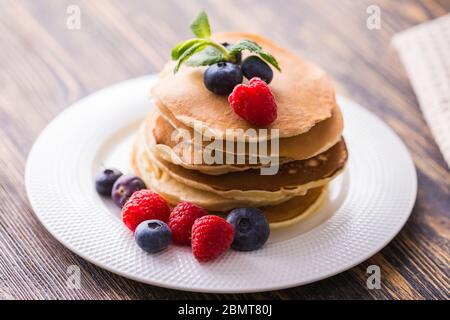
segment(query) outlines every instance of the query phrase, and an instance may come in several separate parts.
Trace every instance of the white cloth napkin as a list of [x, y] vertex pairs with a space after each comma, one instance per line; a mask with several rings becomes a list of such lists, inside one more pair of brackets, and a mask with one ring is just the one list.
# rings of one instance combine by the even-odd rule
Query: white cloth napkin
[[441, 151], [450, 169], [450, 13], [434, 20], [419, 25], [397, 34], [393, 38], [393, 44], [399, 54], [400, 58], [406, 69], [412, 85], [418, 99], [422, 112]]

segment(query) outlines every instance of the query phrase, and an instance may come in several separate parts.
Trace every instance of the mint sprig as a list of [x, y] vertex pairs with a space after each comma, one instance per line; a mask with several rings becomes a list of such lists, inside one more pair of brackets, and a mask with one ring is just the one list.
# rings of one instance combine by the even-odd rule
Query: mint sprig
[[281, 72], [277, 59], [262, 49], [256, 42], [248, 40], [243, 40], [233, 45], [227, 49], [222, 44], [215, 42], [210, 39], [211, 35], [211, 30], [208, 18], [205, 12], [202, 10], [191, 25], [191, 30], [196, 37], [182, 42], [173, 48], [171, 54], [172, 59], [177, 62], [174, 71], [175, 74], [183, 63], [192, 67], [201, 66], [206, 66], [220, 62], [236, 62], [237, 55], [242, 51], [247, 50], [258, 55], [264, 60]]
[[[176, 73], [179, 69], [182, 64], [189, 59], [188, 65], [192, 66], [196, 66], [209, 65], [217, 62], [224, 61], [234, 61], [228, 50], [223, 46], [208, 39], [201, 39], [197, 38], [197, 39], [188, 40], [176, 46], [172, 51], [172, 59], [178, 62], [177, 63], [174, 72]], [[196, 54], [201, 52], [203, 54], [196, 56]], [[204, 49], [211, 48], [208, 50]]]
[[209, 38], [211, 35], [211, 31], [209, 22], [207, 14], [202, 10], [198, 15], [190, 27], [194, 35], [198, 38]]

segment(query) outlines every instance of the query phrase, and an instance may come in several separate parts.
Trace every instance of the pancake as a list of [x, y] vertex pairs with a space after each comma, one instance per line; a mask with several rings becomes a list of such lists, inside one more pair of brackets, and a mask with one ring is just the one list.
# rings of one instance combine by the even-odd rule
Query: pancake
[[172, 178], [192, 187], [217, 193], [224, 197], [230, 197], [230, 198], [262, 195], [266, 195], [278, 193], [285, 193], [297, 195], [304, 192], [305, 190], [325, 184], [341, 172], [347, 160], [347, 151], [345, 143], [342, 138], [337, 144], [319, 155], [309, 159], [290, 162], [280, 166], [278, 172], [274, 175], [261, 175], [260, 169], [250, 169], [240, 172], [232, 172], [220, 175], [207, 175], [195, 170], [189, 170], [160, 158], [150, 151], [149, 156], [150, 160], [162, 170], [172, 176]]
[[163, 171], [149, 159], [148, 155], [143, 149], [138, 137], [135, 142], [132, 152], [131, 161], [131, 166], [132, 170], [135, 174], [143, 179], [147, 187], [158, 193], [166, 199], [170, 204], [175, 205], [180, 202], [187, 201], [194, 203], [208, 210], [219, 211], [226, 211], [238, 207], [249, 206], [258, 207], [278, 204], [288, 200], [295, 196], [284, 193], [268, 193], [268, 195], [261, 196], [255, 195], [254, 197], [237, 199], [223, 197], [215, 193], [193, 188], [182, 183], [172, 178], [168, 173]]
[[[345, 144], [342, 140], [333, 147], [321, 154], [310, 159], [290, 162], [280, 166], [278, 173], [274, 175], [260, 175], [260, 169], [250, 169], [239, 172], [235, 172], [218, 175], [208, 175], [195, 170], [190, 170], [172, 163], [161, 158], [153, 147], [149, 146], [148, 138], [152, 136], [146, 131], [146, 122], [144, 121], [138, 133], [139, 152], [143, 154], [144, 167], [153, 167], [156, 172], [166, 180], [168, 176], [184, 185], [200, 190], [215, 193], [221, 197], [241, 201], [262, 204], [277, 204], [296, 196], [305, 194], [308, 189], [324, 185], [340, 173], [344, 165], [347, 156]], [[153, 183], [160, 184], [158, 179]]]
[[[142, 178], [148, 187], [162, 196], [173, 206], [183, 201], [189, 201], [208, 210], [217, 212], [220, 215], [225, 215], [225, 212], [238, 207], [242, 207], [259, 206], [257, 204], [241, 201], [235, 201], [230, 199], [222, 198], [215, 194], [200, 190], [196, 190], [180, 183], [172, 179], [167, 175], [162, 179], [163, 183], [155, 183], [157, 173], [150, 168], [142, 167], [142, 161], [139, 161], [140, 152], [137, 140], [133, 148], [130, 165], [133, 172]], [[277, 228], [289, 226], [302, 221], [315, 212], [325, 199], [326, 187], [310, 189], [305, 195], [292, 198], [279, 204], [274, 205], [260, 206], [267, 218], [271, 228]]]
[[[318, 123], [332, 116], [332, 110], [336, 105], [335, 90], [330, 78], [323, 70], [288, 51], [281, 48], [269, 40], [255, 34], [234, 32], [217, 34], [213, 36], [216, 41], [234, 43], [246, 39], [254, 41], [261, 45], [265, 50], [275, 56], [283, 72], [276, 71], [270, 87], [278, 106], [278, 118], [267, 128], [279, 129], [280, 138], [296, 136], [308, 131]], [[159, 80], [152, 89], [151, 94], [155, 102], [164, 106], [173, 114], [175, 118], [186, 126], [193, 127], [195, 122], [201, 122], [206, 135], [224, 138], [226, 129], [249, 129], [254, 127], [233, 112], [228, 103], [227, 96], [219, 96], [207, 90], [203, 83], [203, 74], [206, 67], [191, 67], [183, 66], [175, 75], [173, 71], [176, 63], [172, 61], [165, 66], [160, 74]], [[243, 139], [237, 135], [233, 137]]]
[[[282, 159], [293, 160], [301, 160], [313, 157], [328, 149], [339, 141], [343, 130], [343, 118], [339, 108], [336, 104], [332, 111], [332, 117], [317, 124], [306, 133], [292, 137], [279, 139], [279, 152], [280, 163], [288, 162]], [[178, 144], [172, 138], [172, 133], [178, 129], [187, 131], [192, 139], [188, 142], [192, 151], [190, 157], [182, 154], [182, 151], [174, 155], [182, 159], [182, 163], [195, 169], [194, 160], [194, 154], [195, 146], [193, 129], [184, 125], [175, 118], [166, 107], [156, 104], [162, 116], [151, 113], [147, 120], [148, 131], [152, 130], [156, 144], [166, 145], [170, 154], [177, 151], [174, 147]], [[227, 152], [226, 147], [226, 141], [221, 140], [218, 144], [224, 152], [224, 160]], [[250, 152], [249, 144], [246, 142], [245, 151], [247, 155], [256, 155]], [[204, 141], [201, 147], [203, 149], [211, 143], [211, 141]], [[238, 155], [236, 143], [234, 143], [233, 153]], [[268, 153], [270, 155], [270, 143], [267, 143]]]
[[322, 187], [310, 189], [305, 195], [295, 197], [287, 201], [277, 205], [262, 207], [260, 208], [264, 213], [269, 223], [271, 228], [277, 228], [286, 227], [303, 221], [319, 209], [319, 208], [323, 203], [326, 197], [327, 189], [327, 185]]
[[[142, 163], [141, 166], [153, 172], [154, 182], [160, 186], [153, 186], [156, 188], [166, 188], [170, 177], [172, 186], [171, 188], [179, 188], [173, 184], [175, 181], [183, 185], [184, 193], [192, 191], [186, 191], [185, 186], [190, 187], [193, 192], [197, 193], [201, 190], [202, 191], [211, 192], [219, 196], [221, 202], [224, 198], [247, 203], [254, 203], [255, 205], [264, 205], [277, 204], [287, 200], [297, 195], [302, 195], [306, 193], [306, 189], [293, 190], [285, 189], [275, 191], [255, 190], [236, 190], [220, 191], [206, 188], [203, 186], [197, 187], [193, 185], [192, 181], [184, 182], [179, 176], [175, 175], [162, 165], [159, 157], [154, 152], [154, 148], [148, 148], [144, 142], [146, 137], [143, 130], [143, 126], [141, 126], [137, 141], [139, 149], [139, 159]], [[211, 198], [209, 194], [207, 198]], [[220, 177], [218, 176], [210, 176], [213, 177]], [[174, 167], [183, 168], [178, 166]]]
[[[155, 112], [151, 112], [145, 121], [143, 131], [147, 141], [146, 143], [148, 147], [154, 148], [154, 153], [159, 157], [167, 161], [191, 170], [197, 170], [203, 173], [213, 175], [219, 175], [231, 172], [237, 172], [246, 170], [250, 168], [260, 168], [269, 165], [264, 165], [260, 163], [250, 164], [248, 156], [245, 156], [245, 164], [227, 164], [223, 155], [223, 164], [209, 164], [201, 163], [199, 164], [194, 162], [194, 153], [203, 149], [196, 149], [192, 143], [182, 144], [177, 141], [170, 138], [174, 133], [176, 135], [178, 131], [171, 126], [164, 118]], [[285, 157], [280, 157], [278, 160], [280, 164], [286, 163], [293, 160]], [[188, 151], [184, 152], [185, 147]], [[232, 162], [237, 163], [237, 161]]]
[[[186, 169], [197, 170], [206, 174], [218, 175], [230, 172], [247, 170], [249, 168], [260, 168], [262, 164], [249, 164], [248, 157], [246, 157], [245, 164], [240, 165], [238, 164], [226, 164], [225, 154], [222, 156], [223, 164], [217, 164], [195, 163], [195, 153], [199, 151], [200, 157], [204, 148], [196, 148], [194, 142], [194, 131], [188, 127], [183, 126], [180, 130], [188, 130], [192, 140], [186, 141], [182, 145], [181, 140], [171, 139], [172, 135], [177, 136], [180, 131], [176, 129], [162, 116], [157, 113], [151, 113], [144, 122], [144, 130], [146, 137], [148, 147], [154, 147], [156, 154], [163, 159], [174, 164], [180, 165]], [[204, 147], [209, 143], [205, 142]], [[283, 162], [288, 162], [282, 159]], [[232, 162], [237, 163], [237, 161]]]

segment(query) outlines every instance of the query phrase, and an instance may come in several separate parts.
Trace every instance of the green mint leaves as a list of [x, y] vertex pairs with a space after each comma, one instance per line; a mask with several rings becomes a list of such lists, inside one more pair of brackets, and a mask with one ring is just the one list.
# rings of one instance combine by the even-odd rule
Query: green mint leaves
[[208, 39], [198, 38], [194, 39], [191, 39], [181, 43], [173, 49], [171, 55], [173, 60], [178, 61], [174, 71], [176, 73], [184, 62], [191, 66], [203, 66], [208, 65], [222, 61], [233, 61], [227, 49], [220, 44], [214, 42]]
[[202, 66], [206, 66], [220, 62], [236, 62], [236, 55], [242, 51], [247, 50], [258, 55], [264, 60], [280, 71], [281, 70], [277, 61], [273, 56], [263, 50], [261, 46], [254, 42], [249, 40], [243, 40], [233, 45], [227, 49], [222, 44], [214, 42], [210, 39], [211, 31], [208, 18], [205, 12], [202, 10], [191, 25], [191, 29], [193, 33], [197, 38], [190, 39], [182, 42], [173, 48], [171, 54], [172, 60], [177, 61], [174, 73], [177, 72], [183, 63], [191, 67]]
[[205, 49], [193, 55], [187, 60], [186, 59], [185, 64], [192, 67], [203, 66], [208, 66], [225, 60], [224, 57], [223, 53], [217, 49], [211, 46], [207, 46]]
[[198, 15], [190, 27], [194, 35], [199, 38], [209, 38], [211, 35], [211, 31], [209, 21], [206, 13], [202, 10]]

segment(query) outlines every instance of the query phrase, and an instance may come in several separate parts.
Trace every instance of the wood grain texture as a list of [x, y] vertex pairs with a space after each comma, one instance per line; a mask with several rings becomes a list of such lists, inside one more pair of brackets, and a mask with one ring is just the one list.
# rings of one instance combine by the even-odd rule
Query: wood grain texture
[[[230, 1], [195, 1], [173, 0], [164, 1], [114, 0], [79, 1], [75, 0], [50, 1], [0, 0], [0, 198], [0, 299], [244, 299], [449, 299], [450, 173], [424, 121], [406, 75], [390, 43], [393, 34], [416, 24], [442, 15], [450, 11], [450, 2], [446, 0], [400, 1], [353, 0], [285, 1], [236, 0]], [[263, 293], [235, 295], [196, 294], [149, 286], [129, 280], [103, 270], [74, 255], [55, 240], [37, 220], [26, 198], [23, 177], [27, 154], [39, 133], [54, 116], [81, 97], [116, 82], [158, 71], [166, 60], [173, 45], [189, 36], [188, 25], [200, 8], [204, 8], [210, 16], [215, 31], [244, 30], [263, 34], [322, 66], [335, 78], [339, 92], [361, 103], [382, 118], [402, 137], [412, 154], [418, 171], [418, 197], [411, 218], [398, 236], [382, 251], [353, 269], [317, 283], [290, 289]], [[366, 289], [366, 267], [372, 264], [380, 265], [382, 270], [382, 290]], [[82, 268], [82, 290], [72, 290], [66, 287], [66, 268], [74, 263]], [[381, 30], [366, 29], [367, 6], [375, 3], [381, 7], [382, 21]], [[76, 3], [81, 9], [81, 30], [66, 29], [66, 7]]]

